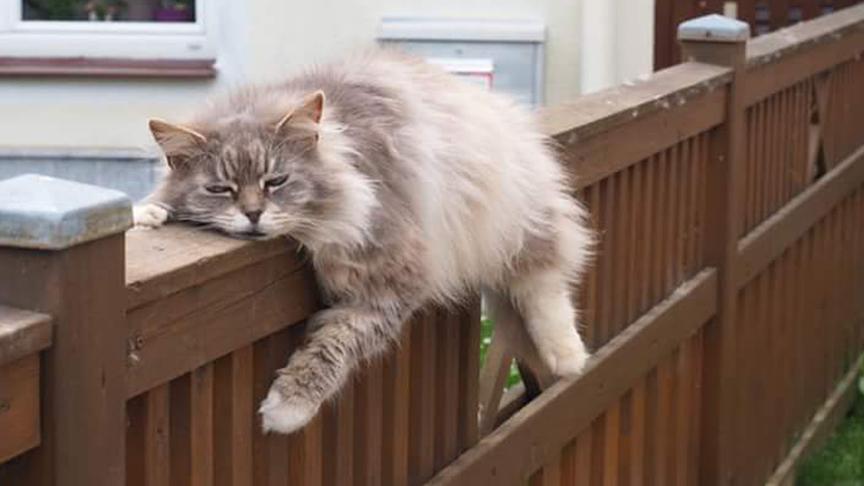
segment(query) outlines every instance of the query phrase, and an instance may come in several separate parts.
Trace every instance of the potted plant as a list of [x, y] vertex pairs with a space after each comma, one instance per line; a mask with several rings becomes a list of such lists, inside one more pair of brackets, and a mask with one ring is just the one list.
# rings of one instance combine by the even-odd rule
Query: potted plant
[[91, 0], [84, 4], [84, 11], [87, 18], [91, 21], [110, 21], [117, 20], [120, 14], [126, 5], [125, 0]]
[[154, 13], [154, 20], [162, 22], [188, 22], [194, 20], [193, 4], [191, 5], [192, 0], [162, 0], [160, 6]]

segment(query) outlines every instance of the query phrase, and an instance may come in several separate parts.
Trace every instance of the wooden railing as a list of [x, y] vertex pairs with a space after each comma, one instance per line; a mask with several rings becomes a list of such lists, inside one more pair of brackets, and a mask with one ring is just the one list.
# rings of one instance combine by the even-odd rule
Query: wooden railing
[[[129, 204], [106, 193], [88, 208], [58, 209], [63, 217], [44, 217], [33, 211], [12, 216], [45, 224], [75, 220], [71, 233], [0, 235], [0, 303], [27, 311], [0, 309], [0, 405], [10, 365], [41, 354], [42, 375], [27, 371], [27, 389], [39, 388], [41, 401], [13, 400], [8, 412], [0, 408], [0, 438], [10, 437], [4, 417], [41, 415], [41, 431], [8, 455], [0, 440], [0, 484], [129, 485], [442, 484], [746, 484], [789, 481], [799, 458], [812, 448], [849, 400], [854, 366], [864, 349], [864, 224], [864, 60], [864, 7], [856, 7], [749, 42], [738, 24], [721, 22], [708, 37], [698, 27], [684, 28], [683, 50], [689, 61], [636, 83], [581, 98], [541, 113], [547, 132], [556, 139], [578, 195], [590, 209], [600, 240], [596, 262], [579, 294], [587, 340], [596, 353], [583, 377], [553, 382], [531, 357], [530, 345], [521, 342], [515, 315], [501, 315], [481, 374], [479, 358], [479, 300], [459, 310], [428, 309], [414, 318], [397, 350], [367, 365], [307, 429], [289, 436], [261, 435], [255, 411], [277, 369], [303, 340], [305, 320], [320, 307], [312, 272], [288, 241], [249, 243], [181, 227], [124, 233]], [[520, 362], [525, 384], [502, 394], [501, 377], [515, 356]], [[41, 338], [14, 352], [7, 321]]]
[[677, 42], [676, 27], [685, 20], [714, 13], [730, 15], [750, 24], [752, 32], [756, 35], [763, 35], [803, 21], [810, 20], [862, 2], [860, 0], [683, 0], [656, 0], [654, 4], [654, 68], [658, 70], [670, 67], [681, 62], [681, 52]]

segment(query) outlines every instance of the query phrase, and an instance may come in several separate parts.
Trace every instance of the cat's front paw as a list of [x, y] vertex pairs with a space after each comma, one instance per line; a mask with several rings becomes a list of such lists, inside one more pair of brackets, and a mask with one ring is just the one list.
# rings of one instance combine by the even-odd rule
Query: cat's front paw
[[294, 432], [302, 428], [314, 418], [318, 411], [319, 405], [299, 395], [287, 395], [283, 393], [277, 383], [272, 386], [266, 398], [262, 402], [259, 409], [262, 419], [262, 428], [265, 433], [272, 431], [285, 434]]
[[135, 226], [139, 228], [157, 228], [165, 224], [169, 216], [168, 210], [156, 204], [146, 204], [133, 207], [133, 218]]

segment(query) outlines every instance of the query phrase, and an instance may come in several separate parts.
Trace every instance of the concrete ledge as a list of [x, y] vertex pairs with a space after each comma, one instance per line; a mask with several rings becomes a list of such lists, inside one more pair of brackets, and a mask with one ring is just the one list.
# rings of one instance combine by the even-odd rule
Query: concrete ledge
[[132, 226], [131, 200], [120, 191], [38, 175], [28, 174], [0, 181], [0, 246], [57, 250], [125, 231]]

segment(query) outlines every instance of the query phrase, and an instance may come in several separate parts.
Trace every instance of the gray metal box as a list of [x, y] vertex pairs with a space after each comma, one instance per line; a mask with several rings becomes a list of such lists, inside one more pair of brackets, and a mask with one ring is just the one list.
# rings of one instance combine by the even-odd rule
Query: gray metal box
[[395, 45], [406, 51], [422, 56], [436, 63], [447, 66], [456, 65], [492, 66], [492, 89], [506, 92], [522, 102], [533, 106], [542, 105], [544, 98], [544, 59], [545, 25], [538, 21], [519, 20], [507, 21], [388, 17], [381, 20], [378, 39], [384, 45]]

